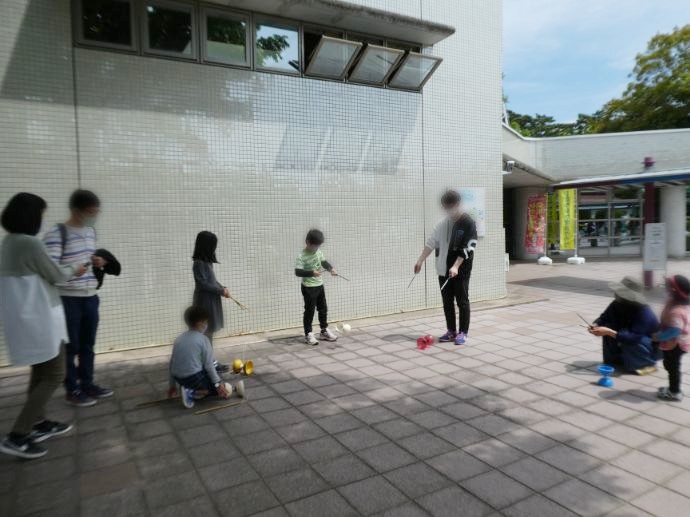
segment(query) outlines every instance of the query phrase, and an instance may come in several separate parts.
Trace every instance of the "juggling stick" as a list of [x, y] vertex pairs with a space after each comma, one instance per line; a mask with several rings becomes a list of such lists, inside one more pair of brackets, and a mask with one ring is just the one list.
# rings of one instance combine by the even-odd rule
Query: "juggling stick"
[[339, 277], [349, 282], [350, 280], [350, 279], [340, 274], [341, 273], [336, 273], [335, 277]]
[[409, 290], [409, 288], [412, 284], [417, 275], [416, 273], [415, 273], [409, 283], [407, 287]]
[[587, 325], [587, 328], [592, 328], [593, 325], [589, 322], [581, 315], [578, 313], [576, 313], [579, 318]]
[[136, 406], [138, 408], [147, 407], [159, 404], [167, 401], [174, 400], [178, 400], [180, 396], [175, 396], [177, 397], [167, 397], [151, 401], [138, 403]]
[[446, 286], [450, 280], [450, 276], [444, 283], [441, 287], [440, 290], [442, 291]]
[[248, 307], [240, 302], [235, 298], [231, 295], [229, 295], [229, 298], [233, 301], [243, 310], [248, 310]]
[[220, 405], [204, 409], [196, 411], [194, 414], [196, 415], [200, 415], [226, 408], [228, 408], [236, 406], [243, 404], [244, 401], [237, 401], [229, 403]]

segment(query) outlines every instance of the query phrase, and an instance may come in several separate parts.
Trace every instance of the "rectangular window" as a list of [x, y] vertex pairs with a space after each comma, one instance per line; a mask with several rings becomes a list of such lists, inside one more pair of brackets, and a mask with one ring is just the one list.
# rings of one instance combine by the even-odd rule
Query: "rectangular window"
[[301, 73], [299, 43], [299, 25], [285, 22], [262, 21], [255, 24], [255, 35], [254, 62], [257, 69], [273, 70], [288, 73], [297, 74]]
[[397, 88], [415, 90], [420, 90], [441, 63], [442, 59], [437, 57], [423, 55], [415, 53], [408, 53], [388, 84], [390, 87]]
[[79, 0], [77, 4], [76, 12], [77, 20], [75, 24], [77, 35], [77, 39], [80, 43], [108, 47], [125, 50], [136, 50], [132, 6], [130, 0]]
[[322, 36], [320, 41], [308, 60], [308, 65], [305, 72], [306, 75], [338, 79], [342, 79], [349, 69], [351, 64], [362, 46], [361, 42], [353, 42], [326, 36]]
[[194, 8], [190, 5], [171, 1], [157, 0], [145, 2], [144, 39], [145, 51], [149, 53], [193, 59], [197, 57]]
[[244, 66], [250, 66], [250, 61], [248, 39], [249, 17], [244, 15], [209, 9], [204, 9], [204, 20], [202, 28], [204, 32], [204, 60], [217, 63]]
[[351, 81], [369, 84], [379, 85], [383, 85], [386, 80], [404, 54], [401, 50], [385, 48], [380, 46], [369, 44], [361, 53], [358, 61], [349, 77]]

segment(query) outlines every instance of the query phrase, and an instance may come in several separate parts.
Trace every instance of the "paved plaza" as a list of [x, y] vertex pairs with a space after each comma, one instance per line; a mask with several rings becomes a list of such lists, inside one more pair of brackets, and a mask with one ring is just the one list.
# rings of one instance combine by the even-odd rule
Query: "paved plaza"
[[[605, 283], [642, 269], [638, 260], [592, 262], [584, 266], [516, 264], [509, 273], [510, 305], [475, 311], [468, 345], [436, 344], [424, 351], [416, 350], [415, 337], [443, 330], [441, 310], [352, 322], [355, 332], [335, 343], [308, 349], [291, 331], [251, 345], [247, 355], [255, 360], [256, 375], [245, 379], [250, 398], [239, 406], [199, 415], [175, 401], [139, 409], [137, 404], [163, 396], [167, 385], [168, 347], [99, 355], [99, 382], [116, 389], [116, 396], [93, 407], [76, 410], [66, 407], [56, 393], [49, 416], [76, 422], [73, 432], [48, 442], [49, 455], [31, 463], [0, 457], [0, 515], [101, 516], [307, 516], [330, 517], [350, 515], [423, 516], [485, 516], [654, 515], [676, 517], [690, 514], [690, 398], [679, 404], [657, 402], [655, 392], [667, 381], [663, 369], [648, 377], [617, 376], [613, 390], [597, 387], [596, 365], [601, 361], [599, 340], [587, 335], [574, 311], [594, 319], [611, 299]], [[24, 370], [0, 369], [0, 428], [5, 433], [19, 409], [27, 379]], [[241, 351], [234, 339], [218, 345], [218, 356], [228, 362]], [[688, 262], [670, 263], [668, 271], [690, 273]], [[211, 407], [219, 402], [206, 401], [194, 410]]]

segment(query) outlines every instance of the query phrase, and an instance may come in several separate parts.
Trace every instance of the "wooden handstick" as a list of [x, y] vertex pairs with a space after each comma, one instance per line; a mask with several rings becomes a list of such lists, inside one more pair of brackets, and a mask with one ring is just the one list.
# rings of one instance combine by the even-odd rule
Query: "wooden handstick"
[[200, 415], [222, 409], [236, 406], [240, 405], [245, 401], [236, 401], [229, 403], [220, 405], [196, 411], [194, 415]]
[[231, 295], [229, 295], [229, 298], [233, 301], [243, 310], [248, 310], [247, 306], [238, 301], [238, 300]]
[[173, 397], [167, 397], [150, 401], [138, 403], [135, 407], [139, 408], [144, 407], [152, 406], [161, 403], [171, 400], [178, 400], [180, 396], [177, 396]]

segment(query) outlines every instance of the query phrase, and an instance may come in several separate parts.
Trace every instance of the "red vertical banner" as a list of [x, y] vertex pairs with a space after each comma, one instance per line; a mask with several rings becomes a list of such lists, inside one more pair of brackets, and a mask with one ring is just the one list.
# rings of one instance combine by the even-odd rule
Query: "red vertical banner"
[[544, 252], [546, 219], [547, 203], [547, 197], [545, 193], [529, 196], [527, 203], [527, 218], [524, 245], [526, 254], [539, 254]]

